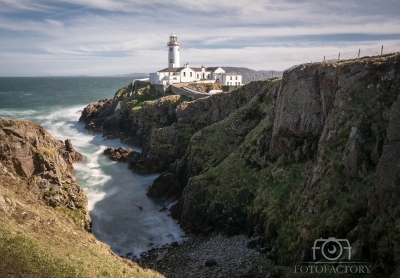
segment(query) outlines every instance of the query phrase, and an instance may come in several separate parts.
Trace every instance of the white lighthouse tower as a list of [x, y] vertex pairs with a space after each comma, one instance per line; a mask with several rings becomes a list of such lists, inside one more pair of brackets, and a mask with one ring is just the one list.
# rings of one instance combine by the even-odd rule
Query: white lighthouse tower
[[167, 45], [169, 47], [168, 52], [168, 68], [176, 68], [180, 67], [179, 49], [179, 45], [178, 38], [173, 32]]

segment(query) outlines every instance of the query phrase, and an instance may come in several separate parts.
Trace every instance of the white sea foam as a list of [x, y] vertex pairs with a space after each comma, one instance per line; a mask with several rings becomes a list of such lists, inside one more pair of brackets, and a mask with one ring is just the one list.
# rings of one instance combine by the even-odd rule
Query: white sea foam
[[0, 116], [6, 118], [11, 118], [15, 119], [22, 118], [26, 118], [29, 116], [31, 116], [36, 114], [38, 113], [34, 110], [16, 110], [4, 109], [0, 109]]
[[[83, 154], [84, 162], [74, 164], [74, 174], [84, 189], [88, 197], [88, 206], [93, 222], [92, 230], [96, 237], [110, 245], [113, 251], [121, 255], [131, 253], [136, 256], [149, 249], [153, 246], [160, 246], [175, 241], [179, 242], [183, 240], [184, 233], [176, 222], [169, 216], [167, 211], [160, 212], [159, 209], [164, 206], [164, 201], [151, 199], [146, 196], [146, 189], [158, 175], [139, 175], [131, 172], [124, 163], [110, 161], [103, 153], [104, 149], [109, 146], [116, 148], [122, 145], [119, 140], [105, 140], [100, 134], [92, 134], [86, 131], [83, 124], [77, 122], [80, 115], [80, 111], [84, 105], [37, 112], [33, 110], [25, 111], [17, 111], [0, 109], [0, 115], [13, 118], [21, 117], [38, 122], [43, 126], [58, 140], [71, 139], [73, 145], [77, 151]], [[133, 150], [140, 151], [137, 147]]]

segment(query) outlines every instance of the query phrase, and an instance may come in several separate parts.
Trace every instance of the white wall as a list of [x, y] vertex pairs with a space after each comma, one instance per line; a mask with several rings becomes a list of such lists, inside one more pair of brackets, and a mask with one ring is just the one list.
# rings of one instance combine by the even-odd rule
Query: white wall
[[[180, 67], [179, 47], [180, 46], [173, 45], [175, 46], [168, 46], [168, 67], [171, 68], [176, 68]], [[171, 61], [172, 59], [172, 63]]]
[[200, 72], [195, 72], [195, 80], [198, 81], [202, 80], [204, 77], [204, 79], [208, 79], [211, 77], [206, 75], [210, 75], [211, 72], [207, 71], [204, 71], [204, 70]]
[[223, 74], [226, 72], [221, 68], [220, 67], [218, 68], [213, 72], [210, 74], [210, 78], [208, 79], [216, 80], [218, 77], [221, 81], [221, 74]]
[[[187, 67], [183, 69], [180, 74], [181, 78], [181, 82], [191, 82], [195, 80], [195, 73], [191, 68]], [[191, 73], [192, 75], [192, 76], [190, 75]]]
[[154, 84], [158, 84], [160, 79], [159, 76], [160, 75], [156, 72], [157, 73], [151, 73], [149, 74], [150, 82]]
[[240, 85], [244, 84], [242, 82], [242, 75], [232, 74], [223, 74], [222, 77], [222, 85], [229, 85], [231, 86]]

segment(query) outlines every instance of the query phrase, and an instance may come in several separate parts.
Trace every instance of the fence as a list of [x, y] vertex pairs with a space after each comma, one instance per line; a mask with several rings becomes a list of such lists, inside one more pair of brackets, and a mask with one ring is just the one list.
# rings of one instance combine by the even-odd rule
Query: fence
[[339, 52], [337, 55], [325, 56], [323, 58], [319, 59], [312, 60], [311, 62], [318, 62], [322, 61], [331, 62], [343, 60], [360, 58], [370, 56], [376, 56], [388, 54], [398, 52], [400, 52], [400, 44], [398, 45], [385, 46], [383, 45], [379, 47], [378, 47], [363, 49], [359, 48], [359, 49], [354, 51], [342, 53]]
[[[310, 63], [317, 62], [337, 62], [343, 60], [353, 59], [366, 57], [371, 56], [377, 56], [394, 53], [396, 52], [400, 52], [400, 44], [395, 45], [385, 46], [384, 45], [378, 46], [371, 48], [362, 49], [360, 48], [354, 51], [341, 53], [341, 52], [335, 55], [319, 57], [312, 59]], [[283, 71], [271, 71], [256, 75], [243, 75], [242, 80], [244, 85], [253, 81], [260, 80], [264, 79], [278, 76], [282, 76]], [[300, 66], [299, 64], [289, 68], [290, 69]]]

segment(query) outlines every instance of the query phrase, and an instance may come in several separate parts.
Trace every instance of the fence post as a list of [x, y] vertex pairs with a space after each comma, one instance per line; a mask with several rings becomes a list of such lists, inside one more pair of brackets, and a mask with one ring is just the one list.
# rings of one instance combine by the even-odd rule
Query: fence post
[[360, 58], [360, 50], [359, 48], [358, 54], [358, 58]]
[[339, 51], [338, 60], [339, 62], [340, 60], [340, 53]]
[[381, 51], [381, 56], [383, 53], [383, 46], [382, 44]]

